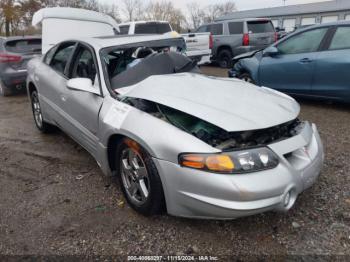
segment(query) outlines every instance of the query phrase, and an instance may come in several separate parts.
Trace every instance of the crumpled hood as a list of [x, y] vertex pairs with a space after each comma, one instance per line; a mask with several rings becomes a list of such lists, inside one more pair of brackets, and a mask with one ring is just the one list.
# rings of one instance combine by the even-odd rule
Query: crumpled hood
[[147, 100], [173, 108], [197, 117], [230, 132], [262, 129], [274, 126], [293, 120], [299, 115], [300, 108], [297, 102], [292, 98], [279, 92], [264, 87], [260, 87], [235, 79], [209, 77], [203, 75], [191, 73], [180, 73], [182, 74], [162, 75], [157, 75], [149, 77], [135, 85], [123, 88], [117, 90], [122, 96]]

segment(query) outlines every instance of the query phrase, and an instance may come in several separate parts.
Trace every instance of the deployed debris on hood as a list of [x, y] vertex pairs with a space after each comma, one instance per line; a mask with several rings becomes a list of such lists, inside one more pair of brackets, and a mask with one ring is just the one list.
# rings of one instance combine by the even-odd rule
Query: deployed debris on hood
[[151, 53], [136, 64], [124, 71], [111, 78], [111, 84], [114, 90], [119, 88], [133, 85], [142, 81], [148, 77], [154, 75], [162, 75], [178, 73], [189, 72], [200, 72], [197, 66], [196, 62], [181, 54], [176, 52], [164, 52], [160, 53]]
[[208, 122], [175, 109], [146, 100], [131, 98], [126, 98], [122, 101], [140, 110], [148, 113], [167, 122], [184, 131], [191, 134], [199, 139], [216, 148], [225, 151], [250, 147], [267, 145], [268, 144], [289, 138], [298, 134], [302, 127], [302, 123], [297, 119], [274, 127], [257, 130], [233, 132], [228, 132]]

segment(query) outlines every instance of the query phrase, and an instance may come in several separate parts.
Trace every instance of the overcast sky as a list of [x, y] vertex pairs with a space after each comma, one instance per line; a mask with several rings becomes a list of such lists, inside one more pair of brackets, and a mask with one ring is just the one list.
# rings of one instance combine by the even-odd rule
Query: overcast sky
[[[283, 5], [283, 0], [235, 0], [234, 2], [236, 3], [238, 10], [245, 10], [250, 9], [265, 8], [270, 7], [279, 6]], [[173, 2], [176, 7], [180, 8], [185, 11], [187, 3], [193, 2], [197, 2], [204, 6], [211, 4], [223, 2], [225, 2], [228, 0], [171, 0], [169, 1]], [[326, 0], [286, 0], [286, 5], [299, 4], [315, 2], [328, 1]], [[99, 0], [102, 2], [115, 3], [119, 6], [122, 2], [122, 0]]]

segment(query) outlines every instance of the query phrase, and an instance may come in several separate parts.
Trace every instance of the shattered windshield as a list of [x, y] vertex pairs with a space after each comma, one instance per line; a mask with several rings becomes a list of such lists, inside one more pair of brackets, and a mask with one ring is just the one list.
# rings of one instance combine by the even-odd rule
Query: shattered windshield
[[145, 43], [132, 46], [110, 48], [102, 52], [102, 57], [108, 76], [109, 83], [112, 90], [116, 90], [120, 88], [132, 85], [142, 81], [148, 77], [154, 75], [160, 75], [187, 72], [199, 72], [196, 62], [193, 61], [186, 56], [184, 54], [186, 46], [184, 42], [162, 41], [158, 41], [156, 42]]

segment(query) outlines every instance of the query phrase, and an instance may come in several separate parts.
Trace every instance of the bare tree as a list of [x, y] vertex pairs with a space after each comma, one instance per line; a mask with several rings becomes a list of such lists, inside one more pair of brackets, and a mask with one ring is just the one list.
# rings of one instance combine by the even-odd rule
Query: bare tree
[[141, 15], [141, 13], [143, 9], [143, 3], [140, 1], [142, 0], [123, 0], [124, 7], [123, 10], [124, 14], [128, 21], [134, 21], [139, 19]]
[[119, 16], [119, 11], [118, 7], [114, 4], [100, 4], [99, 7], [99, 12], [106, 14], [110, 16], [119, 23], [121, 22], [120, 15]]
[[197, 2], [192, 2], [187, 5], [188, 14], [189, 14], [188, 24], [189, 28], [195, 29], [199, 27], [203, 22], [204, 16], [205, 18], [205, 13], [203, 9]]
[[237, 9], [236, 5], [234, 1], [228, 1], [220, 5], [219, 6], [219, 15], [222, 16], [229, 14], [237, 10]]
[[186, 22], [186, 19], [181, 10], [174, 7], [173, 3], [169, 1], [163, 1], [159, 2], [151, 2], [146, 6], [145, 11], [142, 19], [149, 20], [168, 21], [172, 26], [175, 31], [182, 31], [183, 26]]

